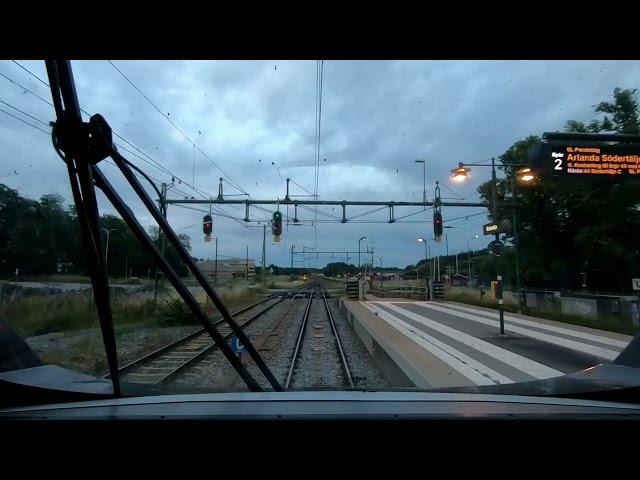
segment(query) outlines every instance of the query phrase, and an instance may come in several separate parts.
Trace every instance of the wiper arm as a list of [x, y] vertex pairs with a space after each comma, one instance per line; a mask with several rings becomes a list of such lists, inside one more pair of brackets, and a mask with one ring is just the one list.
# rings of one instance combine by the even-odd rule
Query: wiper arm
[[[132, 231], [145, 250], [152, 255], [160, 268], [203, 327], [210, 335], [220, 350], [252, 391], [263, 390], [227, 344], [221, 334], [208, 318], [184, 283], [158, 249], [134, 215], [97, 166], [98, 162], [110, 156], [154, 218], [179, 255], [212, 301], [271, 385], [277, 391], [283, 391], [281, 386], [219, 297], [210, 286], [177, 236], [133, 173], [129, 162], [117, 152], [113, 146], [110, 128], [101, 115], [92, 116], [89, 123], [82, 122], [69, 61], [46, 61], [58, 120], [53, 129], [54, 148], [67, 164], [89, 264], [111, 377], [116, 395], [120, 395], [115, 338], [109, 302], [109, 290], [97, 221], [98, 217], [97, 205], [93, 183], [102, 190]], [[65, 104], [63, 108], [60, 96], [60, 90]], [[80, 183], [82, 196], [76, 183]], [[64, 150], [64, 157], [59, 151]]]
[[[46, 60], [46, 66], [57, 119], [55, 130], [52, 134], [54, 146], [59, 145], [56, 149], [65, 162], [68, 172], [89, 271], [104, 343], [108, 366], [111, 376], [114, 394], [119, 396], [121, 392], [117, 368], [117, 359], [116, 342], [109, 296], [109, 288], [104, 261], [102, 243], [98, 222], [98, 210], [92, 175], [94, 167], [91, 163], [101, 156], [98, 152], [93, 151], [87, 141], [87, 129], [82, 120], [72, 72], [69, 61], [55, 60]], [[65, 154], [60, 154], [60, 148]]]

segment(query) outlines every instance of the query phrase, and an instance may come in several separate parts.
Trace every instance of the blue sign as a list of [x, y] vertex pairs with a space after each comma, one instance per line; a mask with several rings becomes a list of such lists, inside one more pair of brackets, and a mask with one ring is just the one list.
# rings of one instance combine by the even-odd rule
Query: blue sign
[[[244, 346], [237, 337], [236, 335], [233, 335], [230, 340], [230, 345], [233, 352], [237, 354], [238, 353], [242, 353], [246, 350]], [[247, 338], [249, 339], [249, 337], [247, 334]]]

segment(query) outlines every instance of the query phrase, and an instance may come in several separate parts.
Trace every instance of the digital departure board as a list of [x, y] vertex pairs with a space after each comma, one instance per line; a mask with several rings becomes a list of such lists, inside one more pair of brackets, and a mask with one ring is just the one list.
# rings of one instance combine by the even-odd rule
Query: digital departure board
[[585, 145], [579, 141], [580, 145], [551, 142], [541, 144], [539, 163], [543, 173], [566, 177], [612, 177], [619, 176], [632, 177], [640, 174], [640, 145]]

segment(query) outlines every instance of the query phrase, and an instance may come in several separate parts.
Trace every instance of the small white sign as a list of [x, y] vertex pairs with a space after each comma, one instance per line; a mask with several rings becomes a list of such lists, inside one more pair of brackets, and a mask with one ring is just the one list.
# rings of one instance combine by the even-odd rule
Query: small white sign
[[640, 290], [640, 278], [633, 278], [632, 280], [632, 284], [633, 290]]

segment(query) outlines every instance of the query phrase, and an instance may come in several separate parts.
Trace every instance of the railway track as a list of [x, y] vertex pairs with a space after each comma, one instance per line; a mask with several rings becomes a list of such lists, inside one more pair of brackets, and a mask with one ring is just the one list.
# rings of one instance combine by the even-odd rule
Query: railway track
[[[211, 351], [218, 347], [209, 334], [202, 328], [129, 363], [118, 369], [121, 381], [130, 383], [156, 385], [166, 382]], [[310, 287], [306, 285], [292, 290], [275, 294], [260, 301], [237, 311], [232, 314], [241, 328], [245, 328], [278, 304], [288, 298], [292, 298], [302, 290]], [[233, 332], [229, 326], [222, 318], [213, 323], [225, 340], [231, 337]]]
[[[337, 362], [341, 371], [342, 386], [349, 387], [354, 387], [353, 381], [340, 339], [327, 298], [328, 294], [323, 284], [319, 282], [312, 284], [312, 289], [303, 317], [284, 385], [285, 390], [293, 386], [300, 373], [300, 359], [305, 351], [312, 359], [311, 365], [317, 365], [321, 362], [326, 364], [332, 360], [321, 354], [327, 351], [326, 334], [306, 333], [310, 328], [310, 319], [313, 315], [314, 329], [323, 329], [328, 325], [334, 341], [334, 348], [330, 349], [337, 358]], [[322, 303], [320, 308], [324, 315], [316, 311], [312, 314], [314, 300]], [[319, 354], [320, 358], [314, 358], [314, 354]]]

